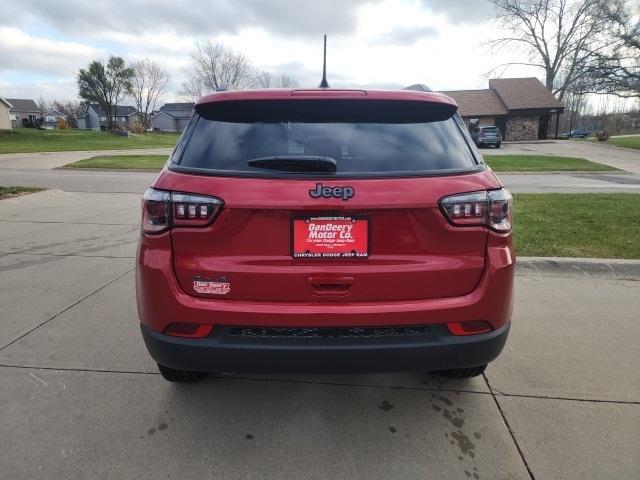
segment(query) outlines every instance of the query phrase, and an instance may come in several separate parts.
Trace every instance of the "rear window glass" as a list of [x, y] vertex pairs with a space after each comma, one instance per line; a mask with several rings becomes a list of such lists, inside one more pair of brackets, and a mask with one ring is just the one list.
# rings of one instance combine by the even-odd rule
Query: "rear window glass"
[[174, 163], [186, 168], [249, 175], [288, 175], [292, 173], [248, 165], [250, 161], [258, 158], [283, 157], [291, 158], [306, 157], [327, 157], [336, 161], [336, 169], [330, 176], [347, 176], [391, 174], [411, 174], [448, 170], [467, 170], [478, 165], [458, 124], [450, 112], [439, 111], [429, 115], [428, 109], [421, 113], [416, 110], [397, 108], [386, 113], [383, 109], [364, 112], [335, 110], [320, 113], [299, 108], [296, 101], [296, 109], [287, 108], [266, 112], [258, 108], [246, 115], [239, 114], [237, 109], [228, 114], [200, 112], [195, 114], [174, 157]]
[[498, 133], [498, 131], [497, 127], [483, 127], [481, 130], [485, 133], [489, 133], [493, 134], [494, 133]]

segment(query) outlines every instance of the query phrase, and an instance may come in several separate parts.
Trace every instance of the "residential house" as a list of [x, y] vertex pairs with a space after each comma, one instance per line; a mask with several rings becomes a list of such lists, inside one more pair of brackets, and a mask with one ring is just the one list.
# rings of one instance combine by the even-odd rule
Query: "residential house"
[[182, 132], [185, 128], [192, 114], [194, 106], [194, 103], [167, 103], [152, 115], [152, 128], [154, 131], [171, 132]]
[[64, 114], [56, 110], [50, 110], [43, 115], [41, 125], [46, 129], [57, 129], [59, 124], [60, 119], [66, 122], [67, 118]]
[[489, 89], [478, 90], [448, 91], [441, 92], [453, 98], [458, 103], [460, 114], [471, 129], [481, 125], [496, 125], [501, 131], [505, 141], [515, 141], [538, 140], [556, 136], [559, 115], [564, 112], [564, 107], [535, 76], [525, 78], [506, 78], [489, 80]]
[[10, 118], [10, 110], [13, 105], [6, 100], [0, 97], [0, 131], [5, 130], [12, 130], [12, 126]]
[[[106, 130], [108, 123], [106, 112], [97, 104], [87, 104], [86, 108], [84, 113], [78, 117], [78, 129]], [[134, 106], [123, 106], [119, 105], [115, 107], [115, 126], [128, 130], [130, 126], [140, 123], [140, 115]]]
[[13, 128], [23, 128], [21, 127], [35, 128], [38, 126], [40, 118], [42, 114], [41, 110], [33, 100], [29, 99], [10, 99], [8, 98], [5, 100], [13, 106], [10, 110], [10, 118]]
[[[558, 117], [564, 111], [564, 107], [546, 88], [536, 77], [518, 78], [489, 79], [489, 89], [444, 91], [440, 92], [454, 99], [459, 107], [459, 112], [468, 128], [472, 130], [480, 126], [494, 125], [499, 127], [505, 141], [520, 141], [544, 139], [555, 136], [557, 132]], [[429, 90], [425, 86], [417, 84], [406, 88], [414, 90]]]

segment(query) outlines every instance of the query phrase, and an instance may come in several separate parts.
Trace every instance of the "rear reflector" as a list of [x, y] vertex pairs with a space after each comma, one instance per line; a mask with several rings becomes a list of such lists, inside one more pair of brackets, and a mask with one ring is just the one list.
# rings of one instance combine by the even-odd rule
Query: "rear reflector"
[[480, 320], [475, 321], [459, 322], [450, 322], [446, 324], [451, 334], [458, 336], [464, 336], [485, 333], [492, 331], [492, 327], [488, 322]]
[[211, 332], [214, 326], [210, 325], [205, 325], [189, 323], [172, 323], [164, 331], [165, 334], [179, 337], [196, 338], [202, 338], [208, 336]]
[[505, 188], [497, 190], [474, 192], [445, 197], [440, 200], [441, 209], [450, 223], [456, 226], [486, 226], [497, 232], [504, 233], [511, 231], [512, 221], [512, 196]]

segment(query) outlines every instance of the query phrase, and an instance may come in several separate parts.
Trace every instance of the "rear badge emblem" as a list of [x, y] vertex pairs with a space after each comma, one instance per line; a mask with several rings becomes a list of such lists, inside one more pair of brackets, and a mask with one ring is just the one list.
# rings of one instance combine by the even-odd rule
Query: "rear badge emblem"
[[324, 186], [320, 183], [317, 183], [314, 190], [309, 190], [309, 195], [313, 198], [321, 198], [319, 197], [328, 198], [340, 198], [344, 201], [347, 201], [355, 195], [355, 191], [353, 187], [349, 186], [340, 186], [332, 187]]
[[202, 294], [227, 295], [230, 291], [230, 284], [226, 277], [220, 277], [214, 280], [197, 276], [193, 278], [193, 288], [195, 292]]

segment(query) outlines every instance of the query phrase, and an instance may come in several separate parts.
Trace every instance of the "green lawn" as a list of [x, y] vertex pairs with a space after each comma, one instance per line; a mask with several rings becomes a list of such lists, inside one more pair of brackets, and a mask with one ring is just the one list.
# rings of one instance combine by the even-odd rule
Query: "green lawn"
[[604, 143], [608, 144], [623, 147], [636, 149], [640, 149], [640, 135], [636, 135], [632, 136], [618, 137], [613, 137], [609, 139]]
[[484, 155], [485, 162], [496, 172], [504, 172], [508, 171], [521, 172], [567, 171], [615, 171], [619, 169], [613, 167], [589, 161], [582, 158], [557, 156], [543, 155], [487, 155]]
[[168, 159], [168, 155], [115, 155], [111, 156], [97, 156], [68, 164], [63, 167], [68, 168], [80, 169], [84, 168], [107, 169], [133, 169], [156, 170], [161, 170]]
[[17, 129], [12, 132], [0, 131], [0, 153], [38, 152], [57, 151], [100, 150], [147, 148], [166, 147], [172, 148], [178, 140], [179, 134], [175, 133], [161, 133], [149, 132], [142, 134], [133, 134], [129, 137], [123, 137], [104, 132], [99, 132], [88, 130], [51, 130]]
[[556, 256], [639, 259], [640, 255], [640, 194], [627, 193], [608, 194], [514, 194], [514, 236], [517, 255], [526, 256]]
[[13, 186], [5, 187], [0, 186], [0, 200], [17, 196], [30, 193], [34, 193], [45, 189], [40, 188], [26, 187]]

